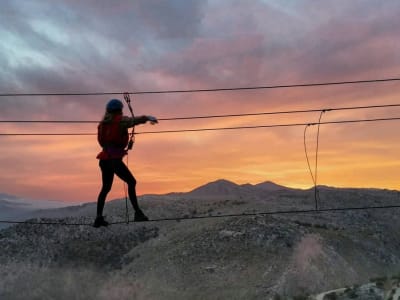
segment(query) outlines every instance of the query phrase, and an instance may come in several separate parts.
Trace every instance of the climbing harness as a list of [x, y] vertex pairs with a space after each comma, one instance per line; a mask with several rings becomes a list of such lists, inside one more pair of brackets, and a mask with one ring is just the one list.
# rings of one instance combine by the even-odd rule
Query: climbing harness
[[[134, 123], [130, 134], [129, 135], [129, 141], [127, 146], [127, 150], [131, 150], [133, 147], [135, 140], [135, 126]], [[124, 94], [123, 95], [126, 102], [131, 113], [132, 118], [134, 119], [134, 114], [133, 110], [131, 106], [131, 101], [130, 96], [128, 92], [124, 92]]]

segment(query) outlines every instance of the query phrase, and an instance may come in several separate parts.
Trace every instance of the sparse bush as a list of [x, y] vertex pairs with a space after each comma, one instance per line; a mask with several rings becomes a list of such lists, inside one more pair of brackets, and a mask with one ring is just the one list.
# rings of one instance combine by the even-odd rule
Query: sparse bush
[[235, 205], [239, 205], [246, 204], [246, 202], [244, 201], [240, 201], [236, 200], [231, 202], [233, 203], [231, 204]]
[[384, 288], [385, 281], [381, 280], [383, 281], [379, 281], [375, 282], [376, 286], [381, 289]]
[[300, 294], [302, 295], [297, 295], [293, 297], [293, 300], [306, 300], [308, 299], [308, 295], [306, 294]]
[[295, 223], [301, 226], [306, 227], [312, 227], [313, 225], [309, 223], [299, 221], [295, 221]]
[[387, 282], [388, 278], [386, 277], [378, 277], [370, 279], [370, 283], [371, 282], [375, 283], [376, 287], [382, 289], [384, 288], [385, 282]]
[[352, 299], [358, 298], [358, 295], [355, 289], [351, 289], [348, 294], [348, 296], [351, 300]]
[[315, 228], [324, 229], [328, 229], [328, 226], [325, 224], [315, 224], [314, 226]]
[[280, 295], [279, 294], [275, 294], [273, 297], [273, 300], [281, 300], [282, 299]]
[[327, 294], [323, 297], [323, 300], [337, 300], [337, 296], [336, 292], [332, 292]]
[[397, 274], [392, 276], [391, 278], [393, 279], [400, 280], [400, 273]]
[[371, 282], [376, 283], [374, 282], [381, 281], [386, 281], [387, 277], [373, 277], [375, 278], [371, 278], [370, 281]]

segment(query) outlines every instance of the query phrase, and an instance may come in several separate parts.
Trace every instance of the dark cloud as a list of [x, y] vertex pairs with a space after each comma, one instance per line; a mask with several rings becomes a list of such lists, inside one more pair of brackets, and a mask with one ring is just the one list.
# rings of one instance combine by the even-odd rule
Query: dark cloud
[[[273, 13], [277, 8], [270, 9], [268, 5], [248, 4], [233, 8], [221, 5], [217, 11], [211, 11], [212, 17], [207, 14], [203, 27], [210, 26], [207, 22], [220, 27], [212, 27], [216, 33], [208, 32], [210, 36], [204, 36], [195, 40], [181, 51], [176, 53], [166, 53], [153, 67], [165, 77], [174, 78], [187, 88], [220, 87], [327, 81], [379, 78], [396, 76], [400, 61], [400, 44], [397, 38], [400, 28], [398, 15], [400, 4], [392, 0], [384, 3], [374, 1], [349, 1], [326, 2], [309, 6], [307, 1], [298, 1], [299, 5], [284, 13], [279, 13], [280, 21]], [[276, 98], [277, 104], [283, 105], [282, 98], [297, 100], [296, 105], [308, 104], [318, 98], [321, 106], [340, 97], [347, 99], [359, 95], [360, 101], [369, 99], [373, 95], [387, 96], [392, 90], [376, 86], [372, 89], [354, 87], [333, 90], [324, 89], [325, 96], [321, 98], [322, 92], [283, 91], [282, 96]], [[247, 102], [251, 100], [249, 93], [236, 98], [241, 102], [245, 96]], [[241, 23], [233, 31], [229, 26]], [[268, 95], [279, 95], [275, 92]]]
[[72, 26], [80, 27], [85, 33], [86, 30], [100, 33], [110, 40], [115, 40], [121, 43], [140, 42], [145, 43], [152, 39], [190, 39], [196, 36], [201, 25], [202, 13], [208, 1], [181, 0], [163, 1], [156, 0], [124, 1], [112, 2], [104, 0], [98, 1], [90, 0], [88, 1], [69, 1], [64, 4], [70, 15], [74, 16], [75, 22]]
[[199, 27], [203, 18], [204, 10], [207, 1], [185, 0], [166, 1], [153, 0], [137, 1], [134, 5], [134, 15], [143, 22], [144, 27], [148, 27], [153, 30], [162, 38], [192, 38], [198, 35]]
[[319, 17], [318, 26], [314, 26], [304, 38], [301, 51], [297, 51], [295, 66], [300, 70], [299, 75], [308, 78], [317, 78], [321, 80], [359, 78], [364, 76], [379, 77], [392, 76], [388, 72], [394, 64], [400, 64], [399, 54], [400, 44], [395, 37], [399, 35], [400, 22], [397, 16], [400, 9], [400, 3], [393, 1], [380, 2], [376, 1], [339, 1], [327, 3], [312, 5], [310, 15]]
[[[18, 43], [14, 45], [15, 51], [3, 54], [0, 61], [3, 72], [0, 73], [2, 92], [75, 92], [136, 90], [154, 86], [153, 81], [147, 74], [161, 66], [154, 64], [163, 53], [176, 50], [196, 35], [201, 22], [202, 9], [206, 3], [205, 1], [178, 1], [165, 2], [153, 1], [120, 1], [116, 3], [108, 1], [75, 1], [61, 2], [55, 7], [53, 1], [42, 1], [35, 3], [26, 3], [22, 5], [12, 1], [5, 1], [2, 5], [2, 15], [0, 19], [4, 34], [12, 35]], [[7, 100], [3, 101], [1, 117], [26, 114], [33, 118], [42, 112], [41, 104], [34, 104], [34, 98], [21, 107], [20, 102], [25, 100]], [[68, 102], [75, 102], [89, 112], [96, 100], [82, 101], [71, 98]], [[50, 110], [48, 114], [59, 116], [57, 111]], [[44, 101], [50, 104], [55, 101], [54, 97]], [[65, 41], [61, 41], [59, 35], [65, 36]], [[35, 28], [36, 21], [42, 28]], [[58, 104], [66, 103], [63, 98]], [[44, 58], [45, 62], [37, 59]]]

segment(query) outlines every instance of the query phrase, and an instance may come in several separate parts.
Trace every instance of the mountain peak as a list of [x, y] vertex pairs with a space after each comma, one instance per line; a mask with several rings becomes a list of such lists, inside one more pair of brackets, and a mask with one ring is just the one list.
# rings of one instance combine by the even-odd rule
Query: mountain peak
[[277, 184], [271, 181], [266, 181], [255, 185], [255, 187], [265, 190], [272, 191], [288, 189], [287, 187], [280, 185]]
[[208, 183], [209, 186], [209, 184], [218, 185], [225, 185], [238, 186], [237, 184], [231, 181], [224, 179], [220, 179], [216, 180], [212, 182]]
[[288, 188], [284, 186], [278, 185], [271, 181], [267, 181], [254, 185], [248, 183], [246, 184], [239, 185], [231, 181], [224, 179], [218, 179], [218, 180], [208, 183], [197, 188], [188, 193], [191, 196], [197, 196], [204, 197], [208, 196], [229, 197], [234, 196], [247, 195], [257, 191], [268, 192], [282, 190], [287, 190]]
[[225, 196], [237, 193], [240, 186], [233, 182], [223, 179], [218, 179], [218, 180], [208, 183], [197, 188], [188, 193], [191, 195], [194, 196]]

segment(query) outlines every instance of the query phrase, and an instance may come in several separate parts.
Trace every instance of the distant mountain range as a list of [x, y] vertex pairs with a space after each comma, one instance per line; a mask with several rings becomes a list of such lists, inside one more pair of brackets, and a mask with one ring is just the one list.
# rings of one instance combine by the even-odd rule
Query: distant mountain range
[[251, 193], [259, 193], [275, 191], [282, 190], [291, 190], [291, 189], [274, 183], [270, 181], [263, 182], [255, 185], [247, 184], [239, 185], [233, 182], [224, 179], [220, 179], [213, 182], [208, 183], [193, 190], [186, 194], [189, 196], [207, 197], [214, 196], [224, 197], [229, 196], [245, 195]]
[[[75, 215], [89, 214], [93, 209], [94, 201], [83, 205], [72, 205], [66, 202], [43, 200], [35, 200], [23, 198], [17, 196], [4, 193], [0, 193], [0, 220], [21, 220], [32, 217], [36, 217], [41, 215], [49, 217], [60, 217], [68, 213]], [[229, 198], [233, 199], [252, 196], [251, 197], [257, 196], [261, 197], [269, 192], [276, 191], [292, 190], [292, 189], [276, 184], [270, 181], [263, 182], [255, 185], [249, 184], [239, 185], [231, 181], [221, 179], [200, 186], [187, 193], [170, 193], [169, 196], [181, 198], [212, 198], [214, 199]], [[6, 225], [0, 225], [0, 228], [4, 228]], [[147, 194], [141, 197], [146, 198]], [[162, 195], [157, 195], [161, 197]]]
[[[305, 190], [286, 187], [275, 183], [271, 181], [267, 181], [256, 184], [237, 184], [231, 181], [224, 179], [220, 179], [215, 181], [204, 184], [188, 192], [175, 192], [162, 195], [145, 195], [138, 197], [141, 199], [160, 197], [164, 199], [203, 199], [222, 200], [226, 199], [235, 200], [245, 199], [264, 200], [274, 193], [298, 193], [302, 194], [310, 192], [313, 188]], [[72, 204], [67, 202], [44, 200], [35, 200], [23, 198], [17, 196], [4, 193], [0, 193], [0, 219], [12, 220], [11, 219], [21, 220], [32, 217], [37, 217], [41, 215], [48, 217], [61, 217], [69, 213], [73, 215], [77, 215], [82, 216], [86, 214], [90, 215], [94, 208], [95, 201], [82, 204]], [[350, 193], [378, 193], [385, 190], [374, 189], [338, 188], [323, 186], [319, 186], [320, 192], [327, 191], [333, 192], [340, 191]], [[108, 200], [106, 205], [112, 205], [112, 203], [119, 200]], [[0, 224], [0, 228], [5, 226]]]
[[[4, 193], [0, 193], [0, 220], [23, 220], [32, 216], [33, 213], [40, 210], [52, 209], [66, 207], [72, 205], [69, 203], [57, 201], [43, 200], [35, 200], [23, 198], [17, 196]], [[4, 228], [6, 224], [0, 224], [0, 228]]]
[[28, 210], [45, 209], [64, 207], [70, 205], [70, 203], [60, 201], [50, 200], [39, 200], [35, 199], [23, 198], [17, 196], [4, 193], [0, 193], [0, 202], [1, 208], [7, 207], [11, 209], [16, 208], [23, 208]]

